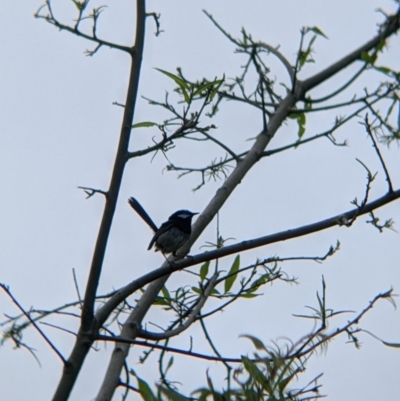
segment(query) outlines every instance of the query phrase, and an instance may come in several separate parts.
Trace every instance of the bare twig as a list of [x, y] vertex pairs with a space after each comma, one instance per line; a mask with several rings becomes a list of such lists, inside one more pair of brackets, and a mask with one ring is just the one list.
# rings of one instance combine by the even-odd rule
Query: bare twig
[[345, 224], [348, 228], [352, 225], [359, 215], [362, 212], [368, 201], [371, 185], [375, 178], [377, 173], [376, 172], [373, 176], [372, 174], [368, 168], [362, 161], [357, 158], [356, 157], [356, 161], [360, 163], [364, 168], [367, 172], [367, 181], [366, 188], [362, 202], [359, 205], [356, 197], [351, 203], [358, 207], [358, 213], [354, 214], [351, 219], [347, 220], [346, 218], [339, 222], [339, 224]]
[[159, 36], [164, 31], [160, 29], [160, 19], [161, 15], [154, 12], [150, 12], [152, 13], [146, 13], [146, 17], [153, 17], [154, 21], [156, 25], [156, 29], [155, 36]]
[[107, 199], [108, 193], [109, 192], [98, 189], [96, 189], [88, 187], [79, 186], [76, 188], [81, 189], [85, 192], [86, 196], [87, 194], [86, 199], [87, 199], [98, 193], [106, 197]]
[[125, 383], [121, 381], [118, 384], [118, 386], [127, 388], [127, 389], [136, 393], [140, 393], [139, 389], [133, 386], [128, 384], [129, 383]]
[[[52, 10], [50, 0], [46, 0], [45, 5], [40, 7], [34, 15], [35, 18], [42, 19], [58, 28], [58, 29], [67, 31], [75, 35], [97, 43], [98, 44], [95, 50], [85, 52], [89, 55], [93, 55], [101, 46], [106, 46], [111, 48], [120, 50], [128, 53], [132, 55], [135, 50], [135, 48], [124, 46], [114, 43], [108, 41], [102, 40], [97, 37], [95, 33], [95, 21], [93, 26], [94, 32], [93, 36], [88, 35], [82, 32], [78, 28], [78, 23], [72, 27], [63, 24], [58, 21], [55, 17]], [[45, 15], [41, 14], [41, 12], [46, 5], [49, 12], [49, 14]], [[79, 21], [83, 19], [81, 17]]]
[[304, 37], [306, 33], [305, 28], [302, 28], [300, 33], [301, 35], [300, 40], [299, 49], [297, 53], [296, 61], [294, 71], [294, 75], [292, 81], [292, 93], [294, 93], [297, 81], [297, 75], [299, 71], [299, 65], [302, 52]]
[[388, 189], [389, 193], [393, 192], [393, 187], [389, 174], [388, 170], [381, 154], [373, 135], [371, 128], [371, 126], [368, 119], [368, 114], [366, 114], [364, 120], [364, 125], [368, 134], [370, 137], [373, 144], [373, 146], [377, 154], [385, 174], [386, 180], [388, 185]]
[[327, 95], [320, 98], [314, 99], [309, 99], [310, 103], [315, 103], [324, 102], [334, 97], [339, 94], [348, 87], [364, 72], [368, 65], [367, 63], [363, 63], [365, 64], [353, 75], [351, 79], [350, 79], [344, 84], [339, 88], [333, 92]]
[[231, 369], [232, 367], [225, 361], [213, 342], [208, 332], [205, 324], [203, 320], [204, 319], [200, 319], [200, 323], [204, 334], [207, 341], [217, 357], [221, 359], [221, 361], [225, 366], [226, 368]]
[[76, 275], [75, 268], [72, 269], [73, 275], [74, 283], [76, 291], [78, 298], [78, 300], [82, 307], [82, 300], [81, 295], [80, 293], [78, 284]]
[[74, 336], [75, 337], [77, 337], [77, 334], [74, 332], [70, 330], [64, 328], [60, 326], [55, 325], [47, 322], [40, 322], [40, 324], [48, 326], [59, 330], [65, 332]]
[[276, 48], [266, 43], [262, 42], [255, 42], [254, 45], [264, 48], [277, 57], [282, 63], [285, 67], [289, 75], [292, 85], [294, 85], [295, 77], [295, 71], [293, 67], [283, 54]]
[[0, 282], [0, 286], [11, 299], [13, 302], [35, 328], [39, 333], [45, 341], [61, 360], [65, 366], [66, 362], [66, 360], [61, 353], [44, 333], [39, 327], [33, 319], [31, 318], [29, 313], [25, 311], [25, 310], [20, 304], [17, 300], [12, 294], [9, 289], [5, 284], [1, 283]]
[[374, 297], [365, 308], [345, 325], [340, 328], [337, 328], [331, 335], [327, 335], [320, 340], [318, 340], [310, 346], [306, 348], [307, 344], [309, 344], [320, 334], [321, 330], [319, 328], [314, 335], [310, 336], [302, 347], [298, 350], [290, 355], [290, 357], [294, 357], [296, 358], [304, 356], [308, 354], [328, 341], [337, 336], [345, 332], [349, 333], [349, 329], [354, 325], [358, 323], [375, 305], [379, 300], [384, 299], [389, 299], [392, 295], [393, 290], [391, 289], [379, 294]]
[[236, 162], [240, 162], [240, 158], [228, 147], [221, 142], [205, 132], [201, 131], [202, 136], [203, 135], [210, 140], [218, 145], [226, 151]]

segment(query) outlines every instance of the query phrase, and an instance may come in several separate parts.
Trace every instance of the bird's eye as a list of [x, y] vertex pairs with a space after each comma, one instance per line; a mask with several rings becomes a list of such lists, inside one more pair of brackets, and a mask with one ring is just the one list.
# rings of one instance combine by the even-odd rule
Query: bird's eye
[[178, 218], [185, 219], [191, 216], [191, 215], [186, 213], [182, 213], [178, 215]]

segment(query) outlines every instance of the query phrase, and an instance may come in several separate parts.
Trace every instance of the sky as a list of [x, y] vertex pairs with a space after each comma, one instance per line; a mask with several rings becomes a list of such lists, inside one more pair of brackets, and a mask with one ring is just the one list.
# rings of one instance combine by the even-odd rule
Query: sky
[[[0, 278], [25, 308], [49, 309], [77, 299], [72, 270], [76, 273], [79, 289], [83, 293], [103, 207], [101, 195], [87, 199], [78, 186], [107, 189], [117, 145], [122, 109], [112, 102], [124, 103], [129, 67], [128, 55], [104, 47], [92, 58], [83, 53], [94, 45], [32, 17], [41, 1], [3, 3], [0, 31], [0, 180], [1, 184]], [[318, 26], [329, 39], [317, 38], [313, 63], [306, 66], [299, 79], [306, 79], [371, 38], [376, 32], [376, 23], [383, 20], [378, 7], [392, 13], [396, 8], [394, 2], [381, 0], [325, 1], [308, 0], [254, 1], [149, 1], [147, 10], [161, 13], [162, 34], [155, 38], [153, 21], [148, 21], [139, 95], [161, 101], [174, 84], [154, 68], [174, 72], [178, 66], [191, 79], [237, 76], [245, 60], [201, 11], [205, 9], [231, 34], [238, 37], [243, 26], [256, 39], [277, 47], [294, 64], [302, 26]], [[349, 229], [338, 227], [302, 238], [264, 247], [240, 255], [243, 266], [259, 258], [322, 255], [339, 240], [341, 251], [322, 264], [307, 261], [282, 264], [282, 270], [297, 278], [298, 286], [279, 283], [263, 288], [263, 296], [255, 301], [241, 301], [210, 319], [209, 330], [222, 353], [229, 356], [251, 355], [254, 349], [240, 334], [252, 334], [268, 344], [286, 336], [295, 340], [312, 330], [311, 323], [292, 316], [307, 313], [306, 305], [316, 306], [316, 292], [321, 290], [322, 275], [326, 281], [328, 305], [336, 310], [362, 310], [375, 295], [393, 287], [396, 294], [400, 292], [400, 229], [379, 233], [362, 217]], [[326, 139], [263, 159], [252, 169], [225, 204], [220, 214], [221, 235], [240, 241], [312, 223], [351, 209], [353, 198], [363, 199], [367, 175], [357, 158], [378, 174], [371, 190], [371, 200], [386, 193], [384, 173], [362, 125], [357, 118], [338, 132], [337, 140], [348, 140], [348, 147], [335, 147]], [[164, 171], [168, 161], [160, 154], [133, 160], [127, 164], [98, 293], [106, 293], [161, 265], [163, 256], [146, 250], [152, 235], [147, 226], [127, 207], [127, 197], [136, 196], [158, 225], [179, 208], [201, 213], [223, 181], [211, 181], [193, 193], [201, 178], [193, 174], [177, 179], [177, 173]], [[300, 384], [323, 371], [321, 393], [332, 399], [395, 399], [399, 392], [400, 360], [396, 349], [387, 348], [367, 334], [361, 334], [362, 347], [358, 351], [342, 336], [330, 344], [326, 352], [313, 358]], [[10, 341], [0, 347], [1, 394], [7, 400], [50, 399], [63, 369], [58, 359], [33, 328], [24, 333], [23, 341], [34, 348], [41, 365], [24, 349], [15, 349]], [[224, 104], [214, 121], [218, 137], [238, 153], [248, 148], [263, 126], [260, 115], [250, 107], [231, 103]], [[134, 1], [109, 1], [100, 18], [98, 36], [123, 45], [131, 45], [134, 31]], [[94, 399], [112, 348], [110, 344], [89, 355], [70, 401]], [[216, 365], [176, 356], [170, 379], [180, 382], [186, 392], [205, 384], [207, 366], [216, 381], [223, 383], [224, 371]], [[388, 342], [400, 342], [400, 312], [387, 302], [380, 302], [363, 321], [362, 326]], [[189, 143], [168, 152], [169, 159], [178, 166], [200, 167], [225, 154], [213, 145]], [[197, 324], [178, 339], [172, 340], [170, 345], [187, 349], [192, 335], [196, 351], [212, 354]], [[394, 143], [390, 148], [379, 145], [396, 189], [400, 187], [399, 147]], [[307, 136], [330, 129], [337, 114], [348, 114], [347, 110], [311, 116], [307, 121]], [[156, 357], [143, 366], [137, 361], [143, 349], [133, 349], [130, 358], [132, 367], [152, 384], [158, 377]], [[140, 98], [134, 122], [149, 121], [162, 122], [168, 115]], [[65, 356], [69, 354], [74, 337], [46, 325], [41, 327]], [[296, 141], [297, 127], [291, 122], [283, 125], [270, 145], [272, 149]], [[393, 37], [379, 64], [399, 69], [399, 37]], [[149, 147], [157, 130], [144, 129], [133, 132], [130, 150]], [[76, 17], [72, 1], [54, 0], [53, 11], [66, 24]], [[312, 96], [319, 97], [330, 92], [356, 69], [352, 67], [314, 90]], [[369, 73], [339, 100], [348, 100], [383, 77]], [[190, 253], [202, 252], [201, 246], [216, 239], [216, 224], [214, 220], [194, 245]], [[5, 293], [0, 293], [1, 320], [19, 313]], [[399, 201], [376, 212], [381, 221], [391, 218], [399, 223]], [[188, 273], [178, 273], [169, 280], [171, 290], [181, 285], [193, 285], [197, 281]], [[169, 322], [165, 312], [158, 308], [147, 316], [148, 327]], [[278, 82], [286, 80], [285, 71], [274, 59], [267, 59]], [[48, 321], [76, 331], [77, 321], [67, 317]], [[352, 315], [339, 316], [331, 328], [346, 322]], [[234, 257], [220, 261], [227, 271]], [[106, 3], [93, 1], [93, 7]]]

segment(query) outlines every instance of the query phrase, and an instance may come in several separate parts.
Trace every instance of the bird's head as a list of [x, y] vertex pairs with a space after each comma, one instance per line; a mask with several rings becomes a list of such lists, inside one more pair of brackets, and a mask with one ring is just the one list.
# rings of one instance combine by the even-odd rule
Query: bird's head
[[174, 213], [170, 216], [168, 220], [171, 221], [178, 221], [187, 220], [191, 221], [191, 220], [193, 216], [199, 214], [197, 213], [191, 212], [188, 210], [178, 210], [178, 211]]

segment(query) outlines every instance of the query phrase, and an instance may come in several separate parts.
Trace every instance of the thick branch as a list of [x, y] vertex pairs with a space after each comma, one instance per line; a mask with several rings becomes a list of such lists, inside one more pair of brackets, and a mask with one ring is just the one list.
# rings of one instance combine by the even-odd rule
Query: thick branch
[[81, 325], [75, 345], [67, 362], [61, 379], [52, 401], [63, 401], [68, 399], [84, 360], [96, 336], [98, 328], [94, 319], [94, 305], [106, 248], [124, 170], [128, 148], [138, 89], [143, 50], [146, 17], [145, 8], [145, 0], [137, 0], [137, 17], [135, 43], [131, 53], [132, 59], [129, 82], [118, 148], [107, 198], [91, 264], [83, 305]]
[[[304, 98], [306, 91], [312, 88], [361, 57], [361, 53], [372, 49], [382, 40], [397, 30], [398, 26], [391, 21], [386, 29], [375, 38], [348, 56], [340, 60], [328, 69], [306, 81], [306, 85], [300, 81], [296, 81], [294, 90], [282, 100], [267, 125], [258, 136], [253, 146], [244, 158], [240, 161], [194, 224], [192, 230], [191, 238], [178, 253], [185, 254], [189, 251], [190, 247], [212, 220], [234, 190], [253, 166], [258, 162], [265, 149], [283, 122], [288, 116], [291, 109], [296, 105], [297, 101]], [[360, 209], [348, 212], [350, 216], [342, 215], [326, 221], [294, 230], [244, 242], [194, 257], [171, 265], [167, 262], [161, 267], [141, 277], [122, 289], [109, 300], [96, 314], [99, 324], [103, 324], [114, 308], [127, 296], [151, 281], [136, 307], [127, 320], [121, 333], [121, 337], [129, 339], [135, 339], [140, 331], [140, 326], [143, 318], [170, 274], [175, 271], [208, 260], [228, 255], [270, 243], [296, 237], [337, 225], [353, 216], [356, 212], [360, 215]], [[102, 388], [95, 401], [106, 401], [110, 400], [119, 381], [119, 376], [129, 351], [129, 345], [120, 343], [115, 347]], [[400, 196], [400, 191], [385, 196], [391, 199], [384, 199], [388, 202]], [[368, 204], [364, 209], [364, 214], [368, 208]]]
[[[94, 303], [106, 246], [121, 182], [125, 161], [133, 154], [128, 154], [127, 149], [135, 105], [143, 46], [145, 11], [145, 0], [137, 0], [138, 18], [136, 40], [133, 54], [131, 75], [117, 155], [104, 212], [94, 254], [83, 306], [82, 324], [75, 347], [68, 362], [54, 400], [67, 400], [83, 361], [96, 336], [98, 328], [106, 321], [115, 307], [131, 293], [152, 281], [121, 331], [121, 337], [134, 339], [139, 331], [141, 322], [170, 273], [204, 261], [237, 253], [241, 251], [319, 231], [348, 221], [356, 214], [364, 214], [400, 197], [400, 189], [388, 194], [376, 201], [366, 205], [361, 212], [357, 209], [311, 225], [244, 242], [196, 256], [173, 264], [165, 263], [163, 267], [155, 270], [139, 278], [117, 292], [96, 314], [96, 320], [93, 316]], [[399, 14], [388, 20], [386, 27], [374, 39], [320, 73], [304, 82], [297, 81], [293, 93], [288, 94], [280, 103], [268, 124], [257, 137], [253, 146], [242, 161], [240, 161], [193, 226], [191, 239], [183, 249], [179, 250], [179, 254], [184, 254], [203, 231], [252, 167], [257, 163], [271, 140], [298, 100], [303, 99], [306, 92], [319, 84], [361, 57], [361, 54], [374, 48], [385, 38], [397, 31], [399, 23]], [[105, 380], [96, 400], [110, 400], [119, 382], [119, 376], [129, 349], [128, 344], [116, 344]]]
[[388, 18], [384, 28], [372, 39], [349, 54], [319, 73], [304, 81], [305, 90], [308, 91], [327, 80], [340, 71], [347, 67], [355, 61], [360, 60], [362, 53], [368, 52], [376, 47], [384, 40], [396, 32], [400, 27], [400, 7], [396, 14]]
[[134, 48], [135, 50], [132, 60], [129, 84], [122, 123], [118, 148], [105, 207], [95, 248], [87, 286], [84, 301], [82, 316], [82, 330], [85, 331], [89, 330], [92, 323], [94, 303], [109, 234], [124, 170], [128, 148], [138, 89], [144, 41], [145, 19], [145, 7], [144, 0], [137, 2], [137, 16], [136, 36]]
[[303, 236], [318, 232], [336, 226], [345, 226], [345, 222], [350, 221], [355, 215], [360, 216], [368, 213], [400, 198], [400, 189], [387, 194], [365, 205], [364, 209], [355, 208], [338, 215], [307, 225], [298, 228], [292, 229], [246, 241], [196, 255], [191, 255], [191, 257], [175, 263], [173, 265], [167, 264], [140, 277], [119, 290], [97, 311], [96, 315], [99, 325], [103, 325], [110, 314], [123, 300], [134, 292], [155, 280], [168, 275], [176, 271], [208, 261], [235, 254], [262, 246]]

